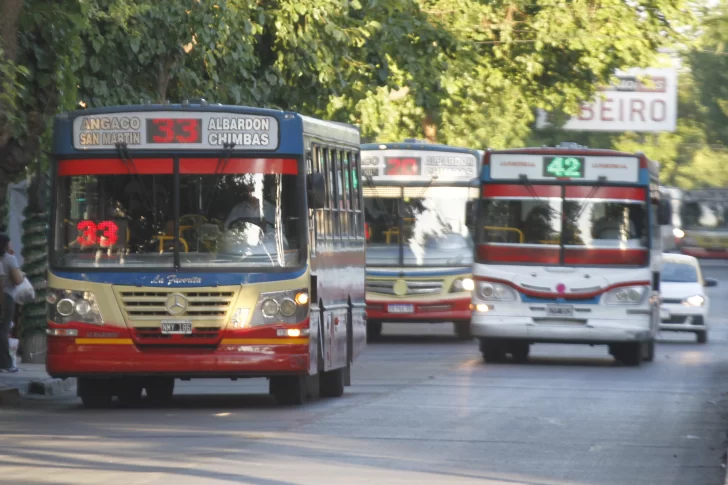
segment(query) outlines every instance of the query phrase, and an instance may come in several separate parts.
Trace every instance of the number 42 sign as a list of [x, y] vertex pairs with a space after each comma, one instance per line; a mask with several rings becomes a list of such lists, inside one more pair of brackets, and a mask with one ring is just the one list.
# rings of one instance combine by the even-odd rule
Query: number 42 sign
[[546, 177], [567, 178], [584, 178], [584, 157], [562, 156], [550, 156], [548, 157], [544, 157], [543, 162], [544, 171], [543, 175]]

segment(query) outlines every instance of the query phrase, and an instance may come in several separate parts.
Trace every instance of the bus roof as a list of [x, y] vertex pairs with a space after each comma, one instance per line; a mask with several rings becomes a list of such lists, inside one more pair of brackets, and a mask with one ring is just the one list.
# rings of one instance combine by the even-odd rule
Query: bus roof
[[479, 151], [479, 150], [461, 147], [423, 142], [406, 141], [404, 142], [367, 143], [361, 145], [361, 150], [412, 150], [433, 151], [459, 153], [469, 153], [477, 156]]
[[303, 137], [308, 133], [314, 137], [338, 140], [345, 144], [359, 145], [359, 131], [357, 127], [342, 123], [319, 120], [293, 112], [264, 108], [204, 103], [196, 104], [151, 104], [116, 106], [78, 110], [57, 115], [54, 122], [53, 153], [60, 156], [87, 153], [101, 154], [118, 153], [117, 143], [123, 142], [136, 155], [153, 155], [162, 151], [172, 155], [176, 152], [217, 153], [225, 149], [227, 144], [234, 144], [231, 153], [274, 153], [296, 155], [302, 154], [304, 149]]

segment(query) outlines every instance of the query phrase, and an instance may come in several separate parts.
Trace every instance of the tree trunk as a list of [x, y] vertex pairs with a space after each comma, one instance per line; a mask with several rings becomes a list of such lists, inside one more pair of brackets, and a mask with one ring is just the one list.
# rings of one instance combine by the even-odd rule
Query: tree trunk
[[25, 337], [22, 342], [22, 363], [28, 363], [40, 364], [45, 363], [47, 349], [47, 339], [45, 333], [35, 333], [35, 334]]
[[0, 0], [0, 47], [3, 47], [5, 58], [11, 61], [15, 61], [17, 54], [18, 37], [17, 36], [17, 24], [20, 13], [23, 7], [24, 0]]
[[423, 121], [422, 126], [423, 124], [423, 130], [426, 140], [431, 143], [437, 143], [437, 126], [430, 114], [428, 114]]

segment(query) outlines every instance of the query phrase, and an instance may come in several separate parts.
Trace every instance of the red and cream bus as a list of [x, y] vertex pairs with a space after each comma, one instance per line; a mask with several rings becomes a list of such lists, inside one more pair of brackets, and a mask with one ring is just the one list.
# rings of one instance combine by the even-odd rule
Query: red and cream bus
[[87, 110], [58, 115], [54, 124], [52, 225], [49, 241], [48, 340], [47, 371], [54, 377], [78, 377], [78, 392], [86, 406], [106, 406], [114, 397], [131, 402], [143, 397], [161, 402], [172, 397], [175, 379], [267, 377], [271, 393], [282, 404], [300, 404], [310, 396], [340, 396], [350, 378], [350, 365], [365, 346], [365, 247], [362, 194], [359, 179], [359, 132], [355, 127], [308, 118], [295, 113], [234, 106], [201, 104], [125, 106]]

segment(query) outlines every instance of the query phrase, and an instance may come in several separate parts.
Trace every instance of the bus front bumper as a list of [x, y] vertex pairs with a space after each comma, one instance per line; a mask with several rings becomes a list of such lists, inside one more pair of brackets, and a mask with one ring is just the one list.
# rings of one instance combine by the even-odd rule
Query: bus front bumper
[[368, 297], [366, 302], [367, 306], [366, 312], [368, 321], [376, 320], [387, 322], [406, 322], [429, 323], [449, 322], [466, 320], [470, 320], [471, 315], [470, 306], [471, 296], [468, 294], [463, 296], [447, 297], [423, 300], [419, 299], [401, 300], [372, 298]]
[[55, 378], [88, 376], [163, 375], [181, 378], [190, 377], [261, 377], [280, 374], [307, 374], [309, 370], [310, 343], [308, 337], [292, 338], [247, 339], [223, 338], [217, 346], [211, 348], [179, 347], [160, 346], [155, 348], [140, 349], [131, 338], [97, 339], [49, 336], [46, 363], [47, 372]]
[[651, 328], [649, 316], [635, 316], [631, 320], [590, 318], [584, 323], [564, 321], [560, 322], [536, 323], [532, 317], [512, 316], [493, 316], [473, 315], [471, 322], [471, 330], [474, 337], [487, 338], [498, 338], [520, 340], [536, 343], [565, 343], [604, 344], [622, 342], [646, 341], [654, 337], [655, 333]]

